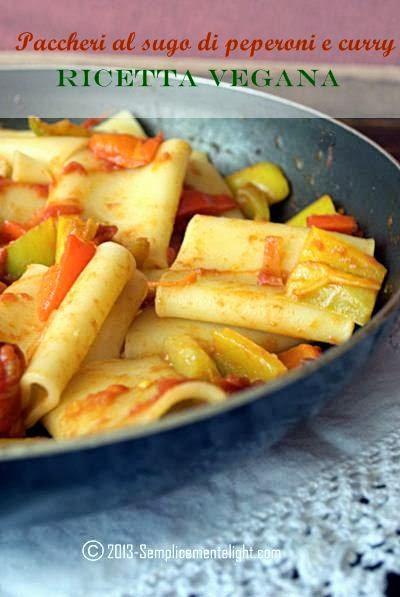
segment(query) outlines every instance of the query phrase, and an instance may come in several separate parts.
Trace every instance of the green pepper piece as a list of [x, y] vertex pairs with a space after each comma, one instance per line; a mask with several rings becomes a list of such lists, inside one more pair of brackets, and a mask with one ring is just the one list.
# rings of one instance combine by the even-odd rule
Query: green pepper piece
[[251, 382], [262, 381], [267, 382], [285, 373], [287, 369], [275, 354], [270, 353], [263, 348], [234, 330], [227, 328], [222, 330], [216, 330], [213, 334], [215, 350], [213, 356], [221, 373], [225, 376], [230, 375], [234, 375], [247, 378]]
[[35, 263], [49, 266], [53, 265], [55, 261], [56, 241], [56, 227], [54, 218], [49, 218], [35, 227], [29, 230], [16, 240], [10, 243], [7, 248], [7, 256], [6, 269], [8, 276], [12, 279], [17, 279], [24, 273], [28, 265]]
[[188, 335], [183, 334], [167, 338], [164, 345], [167, 357], [177, 372], [188, 378], [196, 379], [214, 382], [220, 378], [218, 370], [214, 362], [211, 358], [195, 339]]

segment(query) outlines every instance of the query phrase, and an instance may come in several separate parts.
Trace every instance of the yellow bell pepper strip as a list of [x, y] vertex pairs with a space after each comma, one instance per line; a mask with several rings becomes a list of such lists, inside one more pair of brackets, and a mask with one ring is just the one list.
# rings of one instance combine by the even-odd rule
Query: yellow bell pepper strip
[[332, 215], [311, 215], [307, 217], [307, 226], [310, 227], [314, 226], [328, 231], [341, 233], [351, 235], [355, 234], [358, 230], [358, 226], [357, 222], [353, 216], [338, 214]]
[[301, 366], [308, 362], [318, 359], [322, 353], [322, 348], [308, 344], [300, 344], [286, 351], [278, 353], [278, 357], [288, 370]]
[[213, 332], [213, 339], [214, 349], [212, 355], [220, 372], [225, 376], [233, 375], [242, 378], [247, 378], [251, 383], [258, 382], [267, 382], [285, 373], [288, 370], [275, 354], [270, 353], [252, 341], [233, 330], [227, 328], [222, 330], [217, 330]]
[[262, 268], [259, 273], [257, 279], [258, 285], [280, 286], [284, 286], [282, 267], [281, 265], [282, 261], [283, 239], [281, 237], [269, 236], [265, 240], [263, 262]]
[[163, 136], [160, 132], [156, 137], [146, 139], [127, 134], [105, 133], [96, 133], [91, 136], [88, 146], [97, 158], [105, 160], [120, 168], [136, 168], [148, 164], [153, 160], [158, 149], [163, 140]]
[[68, 238], [70, 234], [74, 234], [82, 240], [88, 241], [92, 240], [97, 245], [111, 239], [117, 230], [117, 226], [104, 226], [99, 224], [91, 218], [84, 220], [79, 216], [75, 215], [60, 215], [57, 219], [57, 235], [56, 248], [55, 263], [59, 263], [61, 259]]
[[56, 237], [56, 228], [54, 218], [49, 218], [37, 226], [31, 229], [14, 241], [9, 244], [7, 248], [6, 275], [9, 279], [14, 280], [20, 277], [25, 271], [28, 265], [34, 263], [49, 266], [53, 264], [55, 259]]
[[90, 137], [90, 131], [82, 125], [76, 124], [67, 119], [60, 120], [54, 123], [47, 123], [37, 117], [31, 116], [28, 119], [29, 129], [37, 136], [63, 136], [86, 137]]
[[379, 291], [381, 283], [373, 279], [366, 278], [350, 274], [346, 272], [332, 268], [324, 263], [308, 262], [302, 262], [296, 266], [289, 276], [287, 283], [287, 290], [289, 294], [293, 294], [297, 296], [303, 296], [315, 291], [328, 284], [336, 284]]
[[226, 182], [236, 197], [238, 190], [248, 183], [251, 183], [261, 190], [267, 193], [269, 202], [271, 205], [284, 199], [289, 195], [290, 189], [288, 181], [280, 168], [275, 164], [268, 162], [260, 162], [241, 170], [234, 172], [226, 177]]
[[387, 270], [373, 257], [364, 253], [330, 232], [313, 227], [308, 234], [297, 264], [288, 277], [286, 289], [291, 296], [320, 308], [335, 312], [360, 325], [364, 325], [370, 318], [375, 304], [377, 293], [380, 288]]
[[310, 204], [286, 222], [287, 224], [292, 226], [299, 227], [307, 227], [307, 217], [314, 215], [332, 215], [336, 214], [336, 210], [333, 201], [329, 195], [323, 195], [318, 199]]
[[84, 241], [72, 234], [68, 238], [66, 244], [60, 263], [53, 266], [45, 273], [42, 282], [39, 292], [38, 305], [38, 313], [40, 320], [46, 321], [53, 310], [58, 308], [62, 302], [75, 281], [94, 255], [96, 251], [96, 246], [91, 242]]
[[324, 263], [335, 269], [338, 269], [351, 274], [375, 280], [381, 284], [386, 274], [386, 268], [382, 265], [372, 256], [365, 254], [353, 245], [351, 245], [328, 231], [313, 227], [308, 234], [307, 238], [298, 262], [306, 262], [310, 261]]
[[196, 379], [213, 382], [217, 382], [220, 377], [217, 367], [213, 360], [194, 338], [189, 335], [181, 334], [181, 335], [169, 337], [165, 342], [164, 346], [167, 358], [177, 372], [187, 378]]
[[287, 292], [293, 297], [321, 308], [338, 313], [360, 325], [364, 325], [370, 318], [375, 304], [378, 282], [360, 277], [347, 278], [344, 284], [344, 276], [352, 276], [338, 270], [333, 270], [333, 276], [324, 268], [330, 268], [324, 264], [310, 262], [298, 265], [288, 278], [287, 285]]
[[256, 186], [252, 183], [246, 183], [237, 190], [235, 197], [238, 204], [244, 216], [248, 219], [256, 221], [270, 221], [269, 197], [267, 193]]

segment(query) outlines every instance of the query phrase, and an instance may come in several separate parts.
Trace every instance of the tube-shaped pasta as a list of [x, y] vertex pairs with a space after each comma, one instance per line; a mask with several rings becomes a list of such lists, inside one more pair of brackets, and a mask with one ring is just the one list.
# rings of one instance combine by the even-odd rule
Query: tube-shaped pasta
[[[192, 151], [190, 156], [186, 173], [185, 182], [186, 186], [195, 190], [212, 195], [225, 195], [232, 197], [233, 195], [229, 186], [213, 164], [209, 160], [205, 153], [198, 151]], [[237, 218], [243, 218], [243, 215], [239, 208], [228, 211], [224, 213], [224, 217]]]
[[178, 206], [191, 147], [184, 141], [179, 139], [171, 139], [161, 144], [153, 161], [149, 164], [140, 168], [111, 171], [91, 171], [85, 174], [77, 172], [63, 173], [49, 195], [49, 203], [75, 203], [82, 208], [84, 217], [91, 217], [99, 221], [118, 226], [116, 240], [133, 251], [137, 237], [147, 238], [149, 242], [149, 256], [145, 263], [145, 267], [167, 267], [167, 252], [173, 229], [176, 211]]
[[[195, 320], [167, 317], [158, 317], [153, 307], [146, 307], [134, 320], [126, 336], [124, 354], [125, 358], [138, 358], [156, 355], [163, 355], [165, 342], [170, 337], [179, 334], [186, 334], [191, 336], [201, 343], [207, 350], [213, 345], [213, 332], [226, 327], [226, 325]], [[244, 336], [252, 340], [270, 352], [278, 352], [286, 350], [297, 344], [300, 340], [256, 330], [240, 328], [232, 328]]]
[[10, 182], [10, 184], [2, 184], [0, 187], [0, 220], [11, 220], [20, 223], [26, 223], [32, 218], [37, 211], [44, 207], [47, 199], [47, 188], [39, 185]]
[[189, 160], [185, 178], [185, 184], [190, 187], [196, 190], [213, 195], [223, 194], [232, 197], [232, 193], [228, 185], [213, 164], [209, 161], [207, 156], [205, 153], [198, 151], [193, 151]]
[[[184, 240], [172, 269], [190, 269], [201, 268], [214, 269], [220, 271], [257, 271], [262, 269], [265, 239], [269, 236], [277, 236], [283, 239], [282, 269], [288, 274], [296, 264], [309, 232], [307, 228], [297, 228], [283, 224], [267, 222], [258, 222], [209, 216], [195, 215], [189, 223]], [[344, 235], [339, 236], [369, 255], [373, 255], [374, 247], [374, 240], [366, 239]]]
[[174, 407], [195, 404], [193, 403], [213, 404], [225, 401], [226, 395], [223, 390], [211, 383], [187, 380], [176, 372], [167, 362], [156, 356], [147, 359], [98, 361], [89, 364], [78, 372], [67, 386], [57, 407], [46, 415], [43, 421], [50, 434], [57, 439], [65, 439], [123, 427], [147, 424], [158, 420]]
[[21, 350], [24, 355], [26, 362], [29, 362], [36, 348], [45, 325], [45, 323], [38, 318], [37, 301], [38, 293], [44, 273], [48, 270], [46, 266], [34, 264], [29, 266], [21, 278], [8, 287], [0, 296], [0, 342], [16, 344]]
[[135, 270], [133, 276], [127, 283], [110, 311], [101, 328], [85, 359], [85, 363], [98, 360], [106, 360], [120, 357], [122, 349], [127, 332], [139, 309], [147, 294], [148, 287], [146, 278], [140, 271]]
[[52, 183], [52, 178], [48, 170], [44, 164], [20, 151], [16, 151], [14, 154], [12, 170], [12, 181], [30, 184], [42, 184], [46, 185]]
[[131, 275], [134, 267], [134, 262], [129, 252], [122, 246], [109, 242], [99, 246], [95, 255], [78, 278], [57, 310], [53, 313], [36, 351], [21, 381], [23, 405], [26, 427], [31, 426], [58, 403], [61, 394], [70, 379], [78, 369], [112, 307]]
[[139, 122], [128, 110], [121, 110], [109, 118], [94, 127], [95, 132], [126, 134], [130, 134], [137, 137], [145, 138], [146, 134]]
[[68, 158], [77, 151], [87, 145], [87, 138], [71, 137], [55, 136], [31, 137], [30, 135], [21, 137], [13, 135], [9, 137], [4, 136], [0, 136], [0, 156], [12, 163], [15, 151], [21, 151], [28, 156], [45, 164], [53, 173], [57, 173]]
[[[291, 300], [285, 292], [279, 288], [241, 283], [236, 275], [216, 276], [211, 275], [202, 275], [195, 283], [184, 286], [158, 287], [156, 295], [156, 313], [161, 317], [178, 317], [238, 326], [300, 338], [336, 344], [343, 342], [351, 337], [354, 327], [354, 322], [342, 316], [296, 300]], [[163, 280], [175, 280], [182, 276], [182, 272], [170, 272], [164, 276]]]

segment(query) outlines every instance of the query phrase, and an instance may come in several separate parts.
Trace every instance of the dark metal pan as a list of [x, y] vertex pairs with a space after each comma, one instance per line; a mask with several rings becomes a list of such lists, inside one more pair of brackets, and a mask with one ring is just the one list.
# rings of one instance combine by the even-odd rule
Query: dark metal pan
[[[181, 118], [185, 114], [193, 113], [193, 106], [185, 108], [186, 99], [178, 93], [164, 96], [165, 114], [179, 113], [180, 118], [157, 117], [144, 119], [143, 124], [151, 131], [162, 129], [167, 136], [182, 136], [207, 153], [221, 170], [227, 172], [262, 159], [274, 160], [283, 167], [292, 184], [292, 196], [276, 213], [277, 218], [285, 218], [323, 193], [331, 193], [336, 202], [355, 215], [365, 232], [377, 240], [377, 257], [389, 268], [388, 277], [373, 319], [346, 344], [328, 350], [320, 360], [267, 386], [243, 392], [222, 406], [205, 408], [170, 417], [143, 429], [128, 429], [64, 443], [45, 442], [0, 453], [0, 507], [2, 527], [53, 519], [150, 499], [192, 479], [194, 475], [207, 477], [216, 467], [235, 467], [239, 456], [256, 444], [270, 446], [295, 422], [316, 412], [327, 399], [339, 392], [371, 354], [378, 340], [391, 325], [400, 299], [400, 200], [400, 166], [387, 154], [366, 138], [339, 123], [296, 105], [281, 101], [266, 94], [215, 88], [203, 81], [200, 86], [205, 99], [211, 105], [225, 101], [234, 119]], [[43, 96], [43, 89], [50, 89], [50, 71], [9, 71], [0, 73], [1, 88], [8, 91], [0, 97], [0, 113], [7, 114], [9, 97], [18, 94], [21, 106], [29, 96], [31, 111], [42, 113], [54, 100], [51, 94]], [[134, 94], [124, 95], [90, 88], [83, 90], [86, 112], [91, 109], [91, 115], [99, 114], [98, 103], [108, 104], [109, 109], [128, 108], [137, 113]], [[71, 105], [78, 110], [83, 99], [78, 89], [75, 94], [57, 95], [58, 115], [71, 114]], [[240, 119], [253, 106], [267, 116], [278, 114], [278, 118]]]

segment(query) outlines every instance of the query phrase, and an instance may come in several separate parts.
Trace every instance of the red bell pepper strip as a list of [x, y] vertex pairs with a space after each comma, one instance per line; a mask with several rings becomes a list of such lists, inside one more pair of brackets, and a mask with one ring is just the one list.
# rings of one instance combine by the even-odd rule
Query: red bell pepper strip
[[2, 244], [7, 244], [12, 241], [15, 240], [27, 232], [26, 228], [20, 224], [14, 221], [4, 220], [0, 227], [0, 240]]
[[0, 348], [0, 437], [22, 437], [24, 434], [24, 429], [22, 421], [22, 408], [20, 386], [20, 380], [25, 368], [25, 361], [21, 352], [16, 346], [9, 344], [3, 344]]
[[58, 308], [74, 283], [80, 274], [95, 254], [96, 250], [94, 243], [81, 240], [81, 239], [72, 233], [67, 239], [64, 251], [59, 264], [54, 265], [45, 273], [39, 293], [38, 306], [39, 320], [46, 321], [53, 310]]
[[333, 214], [329, 215], [312, 215], [307, 218], [307, 226], [310, 227], [314, 226], [329, 231], [352, 235], [356, 233], [358, 228], [357, 222], [353, 216], [338, 214]]
[[92, 118], [88, 118], [86, 119], [82, 122], [82, 126], [87, 129], [90, 129], [99, 124], [105, 120], [105, 117], [96, 117]]
[[98, 245], [105, 242], [111, 241], [115, 235], [118, 231], [118, 227], [114, 225], [99, 224], [96, 231], [93, 241], [95, 245]]
[[97, 158], [106, 160], [121, 168], [136, 168], [150, 163], [154, 158], [158, 148], [163, 140], [163, 136], [160, 132], [156, 137], [145, 139], [128, 134], [104, 133], [92, 134], [88, 144], [89, 148]]
[[304, 364], [309, 361], [314, 360], [320, 357], [322, 353], [322, 351], [320, 347], [307, 344], [299, 344], [299, 345], [278, 354], [278, 357], [285, 366], [289, 369], [296, 368]]
[[182, 193], [176, 216], [176, 220], [187, 220], [196, 214], [209, 215], [219, 215], [227, 211], [237, 208], [237, 205], [233, 199], [227, 195], [220, 194], [218, 195], [212, 195], [189, 188], [185, 188]]
[[281, 237], [269, 236], [265, 238], [263, 264], [258, 276], [257, 281], [258, 285], [266, 285], [279, 287], [284, 285], [282, 267], [281, 268], [282, 254], [282, 246], [283, 242]]

